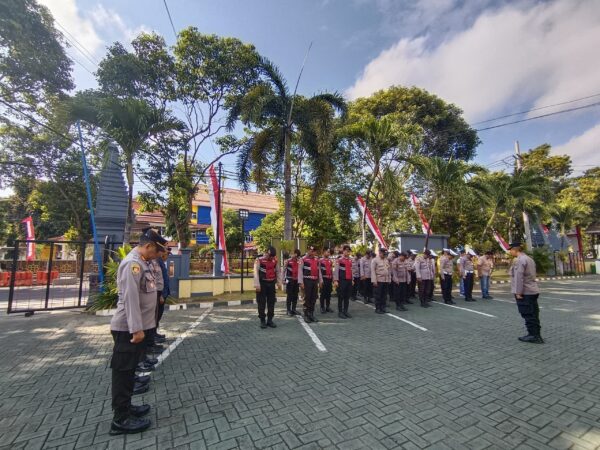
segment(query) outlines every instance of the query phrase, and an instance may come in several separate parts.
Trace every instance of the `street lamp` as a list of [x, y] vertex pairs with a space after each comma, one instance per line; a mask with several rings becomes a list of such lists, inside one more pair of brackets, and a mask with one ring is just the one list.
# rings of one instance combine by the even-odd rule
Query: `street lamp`
[[249, 215], [249, 211], [246, 209], [238, 209], [238, 216], [240, 220], [241, 224], [242, 239], [241, 250], [241, 293], [244, 294], [244, 289], [243, 285], [244, 281], [244, 259], [245, 241], [244, 222], [248, 219]]

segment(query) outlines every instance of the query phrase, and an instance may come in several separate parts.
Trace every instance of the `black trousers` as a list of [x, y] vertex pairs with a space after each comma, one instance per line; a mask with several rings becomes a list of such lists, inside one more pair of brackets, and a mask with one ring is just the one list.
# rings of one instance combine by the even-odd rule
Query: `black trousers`
[[[274, 311], [276, 300], [276, 281], [260, 281], [260, 286], [261, 290], [257, 293], [258, 315], [261, 320], [266, 319], [271, 321], [274, 316]], [[265, 309], [266, 308], [267, 312], [265, 315]]]
[[442, 274], [442, 279], [441, 283], [442, 295], [445, 302], [447, 302], [451, 301], [452, 281], [452, 275], [446, 274]]
[[433, 280], [428, 280], [422, 279], [418, 284], [418, 289], [419, 299], [422, 305], [424, 303], [428, 300], [428, 293], [432, 290], [431, 286], [433, 282]]
[[287, 311], [295, 311], [296, 309], [298, 299], [299, 287], [298, 281], [293, 279], [288, 279], [286, 287], [286, 307]]
[[474, 280], [474, 274], [472, 273], [466, 273], [464, 280], [465, 299], [472, 299], [473, 286]]
[[396, 304], [399, 305], [406, 303], [407, 299], [408, 287], [408, 283], [404, 282], [400, 282], [402, 283], [393, 283], [394, 287], [393, 286], [394, 294], [393, 298]]
[[428, 300], [433, 300], [433, 296], [435, 288], [435, 279], [433, 279], [430, 284], [428, 288], [427, 297]]
[[413, 272], [410, 272], [410, 280], [408, 288], [408, 297], [415, 297], [416, 295], [416, 287], [417, 283], [416, 274], [413, 270]]
[[373, 285], [370, 278], [365, 278], [367, 279], [361, 281], [363, 281], [363, 296], [364, 298], [369, 299], [373, 298]]
[[332, 290], [333, 286], [333, 282], [331, 278], [324, 278], [322, 286], [320, 292], [320, 304], [321, 308], [330, 308]]
[[304, 315], [310, 315], [314, 314], [314, 310], [318, 294], [318, 280], [306, 278], [304, 278], [304, 286], [303, 309]]
[[355, 301], [357, 298], [357, 296], [359, 292], [360, 286], [360, 278], [358, 277], [356, 277], [352, 280], [354, 280], [354, 283], [352, 287], [352, 297]]
[[524, 320], [529, 335], [534, 336], [540, 336], [541, 326], [539, 316], [539, 308], [538, 301], [539, 293], [534, 295], [523, 295], [523, 299], [516, 299], [518, 310]]
[[165, 305], [164, 303], [160, 304], [160, 299], [162, 296], [162, 292], [159, 292], [157, 298], [157, 317], [156, 324], [157, 329], [159, 327], [159, 323], [164, 313]]
[[338, 312], [348, 312], [350, 296], [352, 295], [353, 284], [352, 280], [347, 280], [344, 279], [340, 280], [339, 279], [337, 292], [338, 296]]
[[374, 288], [375, 304], [377, 309], [384, 310], [386, 306], [387, 302], [387, 297], [389, 290], [389, 283], [385, 282], [378, 282]]
[[131, 343], [132, 334], [121, 331], [111, 331], [114, 342], [113, 352], [110, 365], [112, 372], [112, 405], [115, 420], [121, 420], [128, 417], [131, 404], [131, 399], [133, 392], [135, 381], [135, 370], [136, 366], [142, 359], [144, 352], [144, 343], [135, 344]]

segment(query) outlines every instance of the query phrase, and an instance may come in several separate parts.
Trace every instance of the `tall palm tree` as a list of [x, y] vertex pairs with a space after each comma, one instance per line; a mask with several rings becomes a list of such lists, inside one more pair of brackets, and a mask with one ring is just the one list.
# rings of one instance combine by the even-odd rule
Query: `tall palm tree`
[[121, 98], [106, 96], [94, 91], [87, 91], [75, 96], [70, 103], [70, 114], [73, 119], [80, 119], [103, 129], [105, 133], [117, 142], [121, 149], [128, 188], [128, 211], [124, 233], [124, 243], [129, 243], [131, 234], [131, 228], [135, 219], [133, 208], [134, 160], [137, 154], [143, 150], [149, 138], [173, 130], [180, 129], [184, 126], [180, 121], [155, 108], [145, 101], [132, 98]]
[[307, 98], [290, 93], [284, 77], [273, 63], [263, 57], [260, 62], [260, 68], [265, 78], [264, 82], [254, 87], [234, 105], [230, 111], [228, 122], [229, 129], [233, 128], [237, 117], [248, 127], [249, 136], [246, 144], [242, 146], [238, 158], [238, 175], [240, 184], [247, 190], [251, 180], [260, 188], [266, 188], [273, 185], [272, 180], [283, 171], [284, 199], [284, 240], [292, 239], [292, 154], [295, 145], [304, 151], [306, 162], [313, 168], [314, 187], [316, 191], [326, 185], [332, 171], [331, 156], [335, 141], [335, 114], [346, 114], [346, 102], [339, 93], [323, 93]]
[[567, 231], [570, 230], [589, 214], [589, 208], [583, 205], [565, 201], [559, 201], [552, 206], [550, 210], [552, 217], [559, 226], [561, 239], [561, 250], [564, 246]]
[[425, 242], [425, 249], [428, 249], [430, 230], [437, 211], [437, 206], [440, 200], [444, 198], [446, 192], [468, 188], [467, 182], [470, 175], [486, 172], [483, 167], [475, 164], [468, 163], [462, 160], [452, 159], [447, 160], [440, 157], [428, 157], [419, 155], [412, 157], [408, 160], [414, 169], [416, 177], [421, 180], [426, 187], [429, 200], [432, 204], [428, 221], [428, 227]]

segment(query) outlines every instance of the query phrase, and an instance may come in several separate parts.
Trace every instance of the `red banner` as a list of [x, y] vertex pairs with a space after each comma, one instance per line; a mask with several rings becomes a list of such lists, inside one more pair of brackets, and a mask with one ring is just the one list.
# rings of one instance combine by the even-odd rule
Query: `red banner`
[[496, 230], [494, 230], [493, 233], [493, 235], [495, 239], [498, 243], [502, 249], [503, 251], [508, 252], [510, 248], [508, 244], [506, 242]]
[[210, 205], [211, 205], [211, 226], [213, 230], [215, 243], [218, 241], [218, 249], [223, 250], [223, 258], [221, 268], [224, 274], [229, 274], [229, 269], [223, 224], [222, 213], [222, 207], [219, 207], [219, 211], [217, 211], [217, 205], [219, 205], [219, 201], [220, 189], [215, 170], [213, 164], [209, 168], [210, 179], [208, 185]]
[[410, 194], [411, 204], [413, 208], [418, 215], [420, 219], [422, 226], [422, 233], [431, 235], [432, 231], [424, 214], [421, 208], [419, 199], [412, 191]]
[[387, 248], [386, 244], [381, 233], [374, 220], [370, 212], [361, 196], [357, 196], [356, 200], [360, 211], [363, 216], [366, 215], [366, 221], [371, 231], [378, 241], [380, 246], [384, 248]]
[[[33, 220], [31, 216], [29, 216], [21, 221], [25, 224], [26, 232], [26, 237], [27, 241], [34, 241], [35, 239]], [[26, 258], [28, 262], [35, 260], [35, 242], [27, 242], [27, 254]]]

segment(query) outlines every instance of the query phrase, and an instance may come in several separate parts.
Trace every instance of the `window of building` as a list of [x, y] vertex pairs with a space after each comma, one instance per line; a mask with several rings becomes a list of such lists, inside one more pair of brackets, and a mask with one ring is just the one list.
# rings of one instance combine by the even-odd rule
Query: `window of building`
[[197, 236], [197, 231], [191, 231], [191, 239], [196, 240]]
[[197, 220], [197, 213], [196, 211], [192, 211], [191, 215], [191, 219], [193, 220]]

